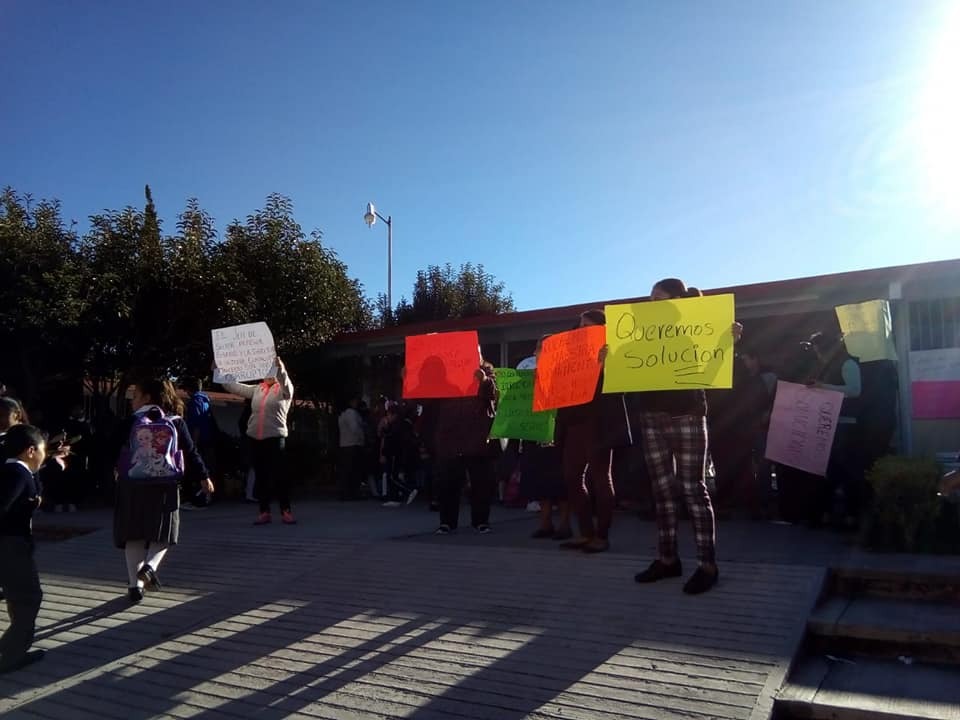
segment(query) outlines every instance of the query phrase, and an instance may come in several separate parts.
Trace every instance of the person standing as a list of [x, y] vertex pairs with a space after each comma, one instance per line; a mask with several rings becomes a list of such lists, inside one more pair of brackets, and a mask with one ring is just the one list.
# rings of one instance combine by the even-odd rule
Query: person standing
[[276, 376], [264, 378], [258, 385], [235, 383], [222, 383], [227, 392], [251, 400], [251, 413], [245, 433], [251, 442], [252, 463], [256, 478], [256, 496], [259, 503], [259, 513], [254, 525], [264, 525], [272, 522], [271, 501], [275, 498], [279, 505], [282, 522], [289, 525], [297, 524], [291, 509], [289, 477], [285, 471], [284, 462], [286, 439], [288, 435], [287, 416], [293, 400], [294, 386], [281, 359], [275, 357]]
[[[558, 409], [556, 438], [562, 452], [562, 469], [570, 511], [578, 520], [579, 536], [560, 545], [562, 549], [577, 550], [590, 554], [606, 552], [610, 549], [609, 536], [616, 504], [613, 470], [614, 449], [632, 444], [632, 434], [623, 394], [602, 394], [602, 371], [592, 401], [583, 405]], [[581, 313], [578, 327], [605, 326], [606, 319], [603, 311], [596, 309]], [[606, 352], [602, 349], [600, 356], [589, 361], [603, 364]]]
[[[186, 378], [183, 383], [183, 388], [190, 396], [186, 404], [186, 424], [196, 447], [211, 474], [215, 474], [216, 425], [212, 412], [212, 406], [209, 396], [203, 392], [202, 383], [198, 378]], [[182, 509], [204, 509], [210, 504], [211, 498], [200, 487], [188, 487], [186, 493], [187, 499]]]
[[[716, 562], [716, 533], [714, 509], [705, 479], [707, 445], [706, 400], [704, 390], [657, 391], [630, 394], [631, 405], [639, 411], [645, 459], [653, 486], [658, 534], [658, 556], [645, 571], [636, 574], [635, 579], [637, 583], [648, 583], [683, 575], [677, 547], [677, 507], [674, 491], [679, 480], [693, 525], [699, 566], [683, 587], [686, 594], [700, 594], [712, 588], [720, 578]], [[655, 283], [650, 298], [655, 301], [699, 296], [700, 292], [676, 278], [668, 278]]]
[[30, 650], [35, 634], [35, 622], [43, 597], [34, 555], [34, 543], [32, 535], [32, 516], [41, 503], [41, 490], [36, 475], [45, 459], [46, 439], [38, 428], [20, 423], [8, 429], [4, 437], [4, 450], [8, 457], [0, 470], [0, 585], [3, 589], [11, 624], [0, 638], [0, 673], [12, 672], [43, 659], [44, 650]]
[[157, 572], [169, 548], [179, 542], [179, 483], [184, 480], [196, 481], [204, 492], [212, 494], [214, 489], [205, 465], [182, 418], [183, 404], [170, 381], [156, 376], [148, 376], [134, 380], [131, 401], [134, 413], [122, 427], [122, 434], [117, 440], [117, 492], [113, 530], [115, 547], [124, 550], [128, 574], [128, 598], [135, 603], [144, 599], [144, 589], [159, 590], [161, 585]]
[[837, 334], [817, 332], [810, 337], [808, 342], [819, 363], [816, 377], [808, 382], [810, 386], [842, 393], [843, 399], [827, 470], [826, 482], [822, 487], [817, 506], [823, 515], [832, 517], [835, 523], [853, 527], [857, 524], [860, 511], [864, 470], [862, 437], [858, 422], [861, 412], [862, 379], [859, 359], [849, 354], [842, 336]]
[[360, 486], [363, 481], [364, 469], [364, 451], [366, 436], [363, 418], [359, 412], [360, 398], [355, 396], [350, 401], [349, 406], [338, 416], [339, 440], [340, 454], [338, 472], [338, 495], [340, 501], [347, 501], [357, 499]]
[[469, 478], [470, 488], [471, 526], [480, 534], [490, 533], [490, 510], [495, 488], [495, 454], [500, 441], [489, 441], [489, 433], [497, 408], [497, 387], [491, 366], [481, 361], [481, 367], [475, 371], [479, 385], [476, 396], [433, 400], [425, 415], [427, 426], [425, 433], [431, 438], [434, 455], [440, 522], [435, 534], [446, 535], [456, 530], [459, 524], [460, 500], [464, 484]]

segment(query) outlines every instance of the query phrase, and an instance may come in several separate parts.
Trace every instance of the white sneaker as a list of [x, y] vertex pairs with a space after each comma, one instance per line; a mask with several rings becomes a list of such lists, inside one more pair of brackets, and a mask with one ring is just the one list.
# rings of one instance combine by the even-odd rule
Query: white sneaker
[[406, 504], [409, 505], [414, 501], [418, 494], [418, 489], [414, 488], [408, 495], [406, 499]]
[[537, 501], [530, 501], [526, 507], [526, 511], [531, 512], [539, 512], [541, 509], [541, 504]]
[[397, 501], [389, 501], [382, 504], [382, 507], [388, 507], [390, 508], [399, 507], [403, 504]]

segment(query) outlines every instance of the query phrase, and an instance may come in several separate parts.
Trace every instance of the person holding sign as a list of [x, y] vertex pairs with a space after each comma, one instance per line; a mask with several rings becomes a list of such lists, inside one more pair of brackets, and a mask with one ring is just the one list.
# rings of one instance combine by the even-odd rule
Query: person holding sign
[[[715, 555], [715, 516], [705, 477], [707, 444], [706, 399], [703, 389], [631, 393], [630, 402], [639, 412], [647, 467], [652, 479], [658, 534], [658, 558], [644, 571], [634, 576], [637, 583], [648, 583], [683, 575], [677, 548], [677, 512], [674, 489], [679, 479], [693, 524], [699, 566], [682, 589], [688, 594], [700, 594], [715, 586], [719, 576]], [[655, 301], [700, 296], [700, 291], [693, 288], [688, 289], [683, 281], [675, 278], [660, 280], [652, 289], [651, 299]]]
[[844, 396], [831, 451], [827, 472], [827, 482], [823, 487], [817, 506], [824, 515], [831, 511], [831, 496], [838, 494], [843, 497], [837, 512], [844, 514], [846, 524], [854, 525], [859, 514], [863, 480], [862, 446], [858, 424], [860, 411], [861, 373], [858, 359], [850, 355], [841, 335], [818, 332], [811, 335], [807, 344], [819, 361], [816, 377], [807, 383], [814, 387], [842, 392]]
[[[564, 485], [560, 449], [554, 441], [538, 442], [524, 440], [520, 442], [518, 468], [520, 472], [521, 495], [528, 499], [537, 501], [540, 506], [538, 527], [532, 534], [533, 539], [550, 539], [562, 541], [572, 538], [569, 504], [566, 499], [566, 489]], [[537, 359], [542, 351], [544, 340], [550, 335], [545, 335], [538, 340], [534, 355], [523, 360], [517, 367], [518, 371], [536, 369]], [[557, 506], [560, 522], [555, 526], [553, 520], [553, 505]]]
[[252, 463], [256, 479], [256, 494], [259, 505], [259, 513], [254, 525], [264, 525], [272, 522], [271, 503], [275, 496], [280, 508], [282, 522], [289, 525], [297, 523], [291, 511], [289, 478], [283, 466], [283, 461], [287, 434], [287, 417], [293, 398], [294, 386], [281, 359], [277, 355], [273, 361], [277, 376], [265, 378], [257, 385], [226, 382], [222, 385], [227, 392], [250, 400], [252, 410], [245, 433], [251, 441]]
[[[612, 473], [613, 448], [630, 444], [630, 427], [622, 394], [602, 394], [603, 376], [600, 372], [592, 401], [586, 404], [562, 408], [558, 411], [556, 437], [562, 452], [563, 473], [570, 509], [578, 518], [579, 536], [562, 544], [562, 548], [594, 553], [606, 552], [609, 548], [609, 533], [615, 507], [615, 491]], [[588, 310], [580, 316], [579, 327], [603, 326], [607, 320], [602, 310]], [[603, 364], [603, 349], [597, 356], [589, 358], [589, 362]]]
[[447, 535], [457, 529], [459, 522], [460, 500], [462, 488], [469, 477], [470, 486], [471, 525], [480, 534], [490, 533], [490, 508], [495, 486], [494, 458], [500, 442], [489, 440], [490, 429], [496, 412], [498, 387], [490, 364], [482, 364], [473, 371], [478, 390], [473, 396], [432, 399], [424, 410], [424, 435], [431, 443], [441, 523], [434, 534]]

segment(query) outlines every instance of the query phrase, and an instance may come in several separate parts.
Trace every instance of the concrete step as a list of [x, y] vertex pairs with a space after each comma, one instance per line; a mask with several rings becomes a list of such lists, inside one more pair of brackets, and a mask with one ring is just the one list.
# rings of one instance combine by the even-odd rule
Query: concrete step
[[830, 596], [865, 596], [934, 601], [957, 604], [960, 608], [960, 558], [937, 556], [894, 556], [887, 561], [871, 560], [876, 563], [884, 562], [884, 564], [871, 565], [866, 562], [831, 567], [827, 589]]
[[960, 668], [919, 663], [905, 664], [899, 661], [855, 657], [847, 659], [818, 655], [803, 657], [796, 665], [788, 683], [781, 689], [775, 701], [773, 719], [779, 720], [960, 720]]
[[879, 597], [860, 597], [854, 598], [834, 597], [820, 604], [808, 620], [808, 643], [812, 652], [832, 652], [894, 658], [904, 655], [920, 660], [943, 663], [960, 663], [960, 606], [950, 603], [901, 600]]

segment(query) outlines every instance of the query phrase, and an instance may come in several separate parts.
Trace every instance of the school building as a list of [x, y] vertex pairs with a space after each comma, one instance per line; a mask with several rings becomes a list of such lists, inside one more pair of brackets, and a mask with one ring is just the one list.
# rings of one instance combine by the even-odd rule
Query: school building
[[[960, 451], [960, 393], [949, 395], [960, 386], [960, 259], [705, 290], [706, 295], [734, 293], [737, 320], [744, 325], [744, 342], [750, 343], [774, 368], [814, 331], [840, 331], [834, 307], [878, 299], [889, 300], [897, 359], [898, 390], [898, 426], [894, 443], [901, 453], [929, 454]], [[477, 329], [484, 357], [500, 367], [514, 367], [522, 359], [532, 354], [539, 336], [573, 328], [581, 312], [608, 304], [646, 301], [648, 297], [632, 297], [505, 314], [420, 323], [341, 336], [325, 350], [329, 358], [359, 358], [364, 366], [363, 387], [355, 389], [368, 398], [399, 396], [404, 339], [407, 335]], [[934, 391], [950, 396], [932, 413], [925, 395], [923, 408], [913, 406], [914, 381], [933, 379], [941, 383]], [[927, 391], [934, 386], [920, 384], [916, 387]], [[918, 378], [911, 378], [911, 361]]]

